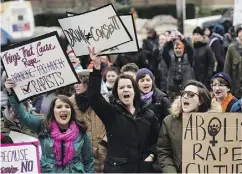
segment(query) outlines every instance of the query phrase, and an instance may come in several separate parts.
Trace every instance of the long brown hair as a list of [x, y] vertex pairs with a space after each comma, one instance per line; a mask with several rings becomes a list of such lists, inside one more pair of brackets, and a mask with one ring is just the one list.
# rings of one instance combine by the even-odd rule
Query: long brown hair
[[141, 96], [140, 91], [136, 82], [132, 76], [125, 74], [120, 74], [122, 75], [118, 76], [114, 84], [112, 91], [113, 97], [117, 100], [119, 100], [117, 89], [118, 89], [118, 84], [120, 79], [129, 79], [132, 83], [132, 84], [134, 91], [135, 95], [134, 96], [134, 105], [135, 109], [138, 109], [136, 110], [140, 109], [141, 102], [140, 97]]
[[196, 86], [198, 89], [198, 93], [200, 102], [202, 103], [198, 108], [198, 112], [207, 112], [211, 107], [212, 98], [209, 91], [206, 86], [201, 83], [201, 82], [194, 80], [189, 80], [185, 86], [184, 85], [184, 90], [187, 86], [191, 85]]
[[82, 121], [77, 121], [76, 117], [76, 113], [74, 109], [73, 105], [67, 96], [63, 95], [59, 95], [55, 97], [52, 101], [50, 105], [50, 109], [45, 120], [44, 121], [44, 125], [47, 130], [50, 131], [50, 127], [51, 121], [52, 123], [55, 119], [54, 112], [55, 103], [57, 99], [61, 100], [62, 102], [66, 103], [70, 106], [71, 112], [71, 117], [69, 123], [72, 121], [75, 121], [79, 126], [81, 131], [85, 132], [87, 130], [87, 126], [84, 120]]

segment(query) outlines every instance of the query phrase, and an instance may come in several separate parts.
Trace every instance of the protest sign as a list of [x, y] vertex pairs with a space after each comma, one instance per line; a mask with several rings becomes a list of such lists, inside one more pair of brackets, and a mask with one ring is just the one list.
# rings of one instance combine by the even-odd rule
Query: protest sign
[[73, 84], [78, 82], [78, 78], [76, 73], [66, 53], [62, 49], [57, 36], [57, 32], [53, 32], [48, 34], [34, 38], [24, 42], [13, 45], [2, 50], [1, 57], [2, 65], [4, 65], [8, 77], [12, 79], [16, 82], [17, 86], [13, 89], [16, 95], [19, 102], [33, 96], [38, 95], [69, 85]]
[[182, 173], [242, 173], [242, 113], [191, 113], [189, 114], [183, 114], [183, 129], [182, 160]]
[[[122, 53], [136, 52], [140, 49], [139, 48], [137, 37], [134, 20], [132, 14], [122, 14], [124, 15], [119, 15], [120, 18], [124, 24], [131, 36], [133, 40], [124, 44], [111, 48], [109, 50], [101, 52], [101, 55], [121, 54]], [[79, 15], [74, 13], [68, 12], [67, 11], [67, 16], [70, 16], [68, 17], [75, 15]]]
[[242, 0], [234, 0], [234, 7], [233, 22], [233, 26], [238, 26], [236, 25], [242, 24]]
[[[39, 140], [37, 138], [21, 133], [14, 131], [10, 131], [9, 136], [13, 141], [14, 143], [18, 143], [33, 142], [37, 142], [35, 141], [39, 142]], [[39, 145], [39, 155], [41, 158], [42, 152], [41, 147]]]
[[29, 143], [25, 143], [5, 144], [1, 144], [1, 169], [1, 173], [30, 173], [28, 174], [36, 173], [40, 173], [40, 161], [38, 149], [39, 149], [39, 143], [37, 142], [27, 142]]
[[77, 56], [87, 55], [89, 54], [88, 50], [88, 46], [91, 47], [95, 47], [95, 51], [98, 52], [102, 51], [107, 50], [116, 46], [123, 44], [132, 40], [131, 36], [118, 15], [117, 14], [112, 4], [109, 4], [104, 6], [88, 12], [61, 19], [58, 20], [72, 48]]

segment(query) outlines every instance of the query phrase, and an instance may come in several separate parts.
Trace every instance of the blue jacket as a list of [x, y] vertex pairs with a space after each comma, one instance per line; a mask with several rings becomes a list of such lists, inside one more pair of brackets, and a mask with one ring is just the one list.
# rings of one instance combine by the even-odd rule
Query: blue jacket
[[68, 165], [63, 167], [55, 165], [57, 161], [56, 160], [55, 154], [53, 150], [53, 139], [49, 133], [45, 134], [43, 129], [44, 129], [42, 125], [43, 119], [38, 118], [27, 112], [22, 104], [18, 104], [14, 96], [10, 96], [9, 99], [11, 106], [16, 114], [17, 117], [22, 124], [31, 129], [35, 132], [39, 134], [39, 139], [40, 143], [42, 152], [40, 163], [41, 169], [41, 173], [94, 173], [94, 159], [92, 154], [92, 150], [90, 140], [86, 133], [80, 133], [76, 139], [74, 143], [75, 154], [72, 160]]
[[241, 106], [242, 100], [241, 98], [240, 100], [239, 100], [233, 104], [232, 108], [231, 108], [230, 112], [242, 112]]

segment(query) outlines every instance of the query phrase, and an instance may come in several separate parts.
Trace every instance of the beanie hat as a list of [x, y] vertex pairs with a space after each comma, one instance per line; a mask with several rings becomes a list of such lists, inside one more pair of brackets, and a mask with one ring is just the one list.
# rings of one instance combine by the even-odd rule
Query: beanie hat
[[213, 29], [213, 32], [221, 35], [222, 37], [224, 34], [224, 27], [222, 25], [218, 24], [219, 25], [215, 25]]
[[197, 27], [193, 30], [193, 34], [196, 33], [201, 35], [202, 37], [204, 35], [204, 31], [199, 27]]
[[236, 29], [236, 34], [238, 37], [239, 32], [242, 31], [242, 24], [241, 24], [237, 26]]
[[141, 70], [140, 68], [136, 75], [136, 81], [137, 83], [140, 79], [142, 75], [147, 74], [150, 76], [153, 81], [154, 81], [154, 76], [152, 72], [148, 69], [146, 68], [142, 68]]
[[215, 74], [212, 79], [217, 78], [221, 78], [225, 80], [228, 84], [230, 86], [228, 86], [231, 90], [231, 86], [232, 82], [231, 78], [227, 73], [223, 72], [218, 72], [220, 73]]

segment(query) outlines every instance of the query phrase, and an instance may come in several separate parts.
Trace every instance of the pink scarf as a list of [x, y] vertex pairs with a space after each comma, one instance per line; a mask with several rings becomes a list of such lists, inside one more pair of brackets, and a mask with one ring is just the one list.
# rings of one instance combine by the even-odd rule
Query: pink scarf
[[57, 161], [57, 165], [61, 166], [62, 165], [61, 158], [61, 141], [64, 141], [65, 143], [65, 151], [63, 164], [66, 164], [70, 162], [74, 156], [74, 141], [78, 135], [79, 133], [79, 128], [73, 120], [66, 132], [62, 133], [61, 133], [57, 124], [54, 120], [51, 124], [51, 135], [53, 139], [54, 143], [53, 145], [54, 151], [56, 155]]

